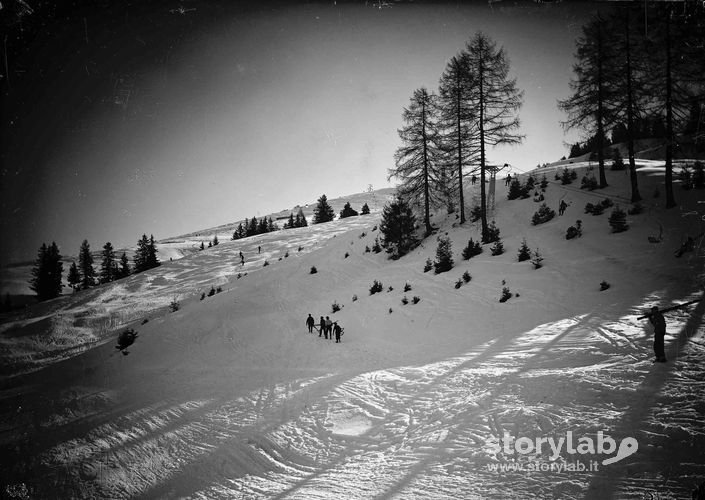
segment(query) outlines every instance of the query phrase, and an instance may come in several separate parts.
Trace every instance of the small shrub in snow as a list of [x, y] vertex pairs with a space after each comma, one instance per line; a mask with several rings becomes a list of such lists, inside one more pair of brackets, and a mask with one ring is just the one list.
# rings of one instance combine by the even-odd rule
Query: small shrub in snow
[[458, 289], [462, 286], [463, 282], [462, 283], [462, 279], [459, 278], [456, 282], [455, 284], [455, 288]]
[[171, 302], [169, 306], [171, 312], [175, 312], [179, 310], [180, 309], [180, 305], [176, 298], [174, 298]]
[[482, 248], [479, 241], [475, 243], [471, 237], [467, 245], [462, 252], [462, 256], [464, 260], [468, 260], [474, 256], [478, 255], [482, 252]]
[[371, 252], [371, 248], [368, 246], [366, 246], [365, 249], [365, 253], [369, 253]]
[[495, 241], [493, 245], [490, 249], [492, 257], [493, 256], [495, 256], [500, 255], [504, 253], [504, 249], [502, 241], [499, 239]]
[[478, 205], [476, 205], [471, 208], [469, 216], [470, 222], [475, 222], [481, 219], [482, 213], [481, 207]]
[[545, 174], [544, 174], [540, 183], [539, 187], [540, 187], [542, 191], [545, 191], [548, 185], [548, 181]]
[[434, 264], [435, 273], [438, 274], [452, 269], [454, 263], [452, 256], [452, 242], [448, 236], [438, 237], [438, 244], [436, 252], [436, 260]]
[[571, 174], [571, 171], [566, 167], [565, 167], [560, 177], [560, 180], [563, 185], [567, 185], [572, 183], [573, 178]]
[[522, 262], [530, 259], [531, 257], [531, 251], [528, 246], [525, 238], [524, 238], [518, 252], [518, 256], [517, 257], [519, 262]]
[[401, 300], [401, 301], [403, 305], [407, 305], [409, 302], [408, 298], [405, 295]]
[[637, 202], [632, 205], [632, 207], [626, 212], [630, 215], [634, 215], [641, 214], [643, 211], [643, 206], [638, 202]]
[[389, 310], [389, 314], [392, 314], [393, 310], [390, 306]]
[[358, 297], [355, 293], [352, 297], [352, 302], [356, 302], [358, 299]]
[[626, 167], [622, 157], [618, 149], [615, 148], [613, 151], [613, 159], [611, 167], [611, 170], [619, 171], [627, 169], [626, 168]]
[[571, 239], [582, 236], [582, 224], [581, 220], [577, 220], [575, 226], [570, 226], [567, 231], [566, 234], [566, 239]]
[[465, 283], [466, 283], [470, 282], [472, 278], [468, 271], [467, 270], [463, 273], [462, 278]]
[[421, 300], [420, 297], [416, 296], [414, 296], [411, 303], [416, 304]]
[[547, 222], [555, 217], [555, 211], [549, 207], [546, 203], [542, 203], [542, 204], [539, 208], [534, 214], [532, 218], [532, 225], [538, 225]]
[[599, 186], [598, 182], [594, 176], [592, 176], [588, 177], [587, 175], [582, 178], [581, 183], [581, 189], [586, 189], [590, 191], [592, 191], [596, 190]]
[[482, 242], [486, 244], [495, 242], [499, 240], [500, 236], [500, 231], [496, 224], [493, 220], [488, 226], [486, 237]]
[[216, 292], [215, 291], [214, 287], [211, 287], [211, 288], [208, 293], [208, 297], [210, 297], [214, 295], [215, 295]]
[[269, 264], [267, 260], [265, 260], [263, 266], [264, 267], [269, 266]]
[[289, 254], [288, 250], [287, 250], [284, 256], [284, 258], [288, 258]]
[[529, 191], [533, 190], [535, 185], [535, 181], [534, 177], [530, 174], [527, 179], [526, 182], [525, 187], [526, 185], [526, 190]]
[[349, 257], [349, 253], [347, 251], [344, 256], [344, 258], [348, 258]]
[[612, 212], [608, 220], [611, 227], [613, 233], [617, 233], [626, 231], [629, 227], [626, 221], [626, 214], [620, 207], [616, 207]]
[[404, 292], [407, 292], [412, 290], [412, 289], [411, 285], [407, 282], [404, 287]]
[[374, 253], [380, 253], [382, 250], [382, 248], [379, 241], [379, 238], [375, 238], [375, 240], [372, 249]]
[[517, 176], [510, 183], [508, 192], [507, 196], [508, 200], [512, 200], [519, 199], [522, 194], [522, 186]]
[[388, 293], [393, 291], [393, 286], [389, 286], [387, 292], [388, 290]]
[[502, 290], [502, 294], [499, 300], [502, 303], [507, 301], [513, 296], [508, 287], [504, 286]]
[[380, 292], [383, 290], [383, 286], [381, 282], [377, 280], [374, 280], [373, 285], [369, 288], [370, 295]]
[[534, 266], [534, 269], [538, 269], [542, 267], [542, 262], [544, 259], [541, 255], [538, 248], [533, 252], [533, 256], [531, 260], [531, 261]]
[[360, 235], [359, 237], [360, 239], [364, 238], [367, 234], [367, 233], [363, 231]]
[[336, 313], [336, 312], [340, 311], [341, 307], [340, 304], [337, 303], [337, 301], [334, 301], [332, 305], [332, 313]]
[[312, 266], [310, 270], [310, 274], [316, 274], [318, 272], [316, 267], [314, 266]]
[[216, 293], [221, 293], [222, 291], [222, 286], [221, 288], [220, 286], [216, 288]]
[[205, 299], [206, 295], [205, 292], [202, 292], [201, 297], [200, 295], [200, 299], [201, 301]]
[[425, 263], [423, 271], [426, 272], [430, 271], [433, 267], [433, 263], [430, 258], [427, 258], [426, 262]]
[[604, 291], [610, 288], [611, 285], [607, 282], [603, 280], [600, 284], [600, 291]]
[[149, 319], [148, 318], [144, 318], [141, 323], [141, 325], [143, 325], [149, 322]]
[[683, 165], [678, 175], [678, 179], [681, 181], [681, 185], [682, 189], [687, 190], [691, 189], [692, 185], [692, 174], [690, 170], [687, 165]]

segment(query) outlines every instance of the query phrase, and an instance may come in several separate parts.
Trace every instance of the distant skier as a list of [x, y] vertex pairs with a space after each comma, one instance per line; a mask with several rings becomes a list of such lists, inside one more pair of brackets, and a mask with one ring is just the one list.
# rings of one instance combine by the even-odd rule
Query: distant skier
[[667, 360], [665, 356], [664, 341], [664, 337], [666, 333], [666, 327], [665, 318], [657, 306], [652, 306], [649, 320], [654, 327], [654, 336], [653, 347], [656, 359], [654, 360], [657, 362], [666, 362]]
[[241, 261], [241, 265], [244, 265], [245, 261], [243, 253], [240, 250], [239, 254]]
[[471, 178], [471, 181], [472, 185], [475, 185], [477, 181], [477, 176], [473, 174]]
[[324, 332], [325, 334], [325, 320], [323, 316], [320, 317], [319, 330], [319, 337], [321, 337]]
[[310, 312], [306, 321], [306, 325], [308, 326], [308, 331], [309, 333], [313, 333], [313, 329], [315, 324], [315, 321]]
[[261, 246], [258, 246], [258, 254], [261, 253]]
[[335, 322], [333, 328], [335, 335], [335, 340], [338, 344], [341, 340], [341, 336], [343, 332], [343, 330], [340, 325], [339, 326], [337, 322]]
[[505, 186], [509, 186], [511, 183], [512, 179], [511, 174], [508, 174], [505, 180]]
[[568, 206], [565, 200], [561, 200], [559, 206], [559, 214], [560, 216], [564, 215], [565, 211]]

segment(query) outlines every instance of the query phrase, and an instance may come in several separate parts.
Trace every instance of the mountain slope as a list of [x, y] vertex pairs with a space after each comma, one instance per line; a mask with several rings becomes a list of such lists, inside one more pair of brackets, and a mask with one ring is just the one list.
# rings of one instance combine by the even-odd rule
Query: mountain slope
[[[457, 226], [455, 216], [436, 215], [433, 223], [452, 238], [456, 267], [440, 275], [422, 272], [425, 260], [436, 256], [434, 236], [397, 262], [366, 250], [378, 235], [379, 213], [222, 244], [145, 273], [71, 298], [70, 307], [48, 304], [34, 317], [19, 318], [3, 328], [3, 361], [13, 361], [13, 374], [27, 365], [16, 355], [22, 338], [42, 338], [44, 324], [59, 325], [83, 316], [87, 335], [97, 335], [90, 319], [101, 315], [129, 321], [140, 334], [126, 357], [117, 353], [112, 337], [76, 356], [56, 362], [59, 352], [40, 371], [4, 379], [3, 445], [14, 451], [3, 459], [13, 473], [8, 484], [26, 484], [39, 496], [89, 497], [296, 498], [530, 498], [637, 498], [658, 493], [663, 498], [683, 497], [705, 477], [700, 458], [705, 439], [700, 423], [705, 393], [701, 368], [704, 302], [668, 315], [667, 364], [651, 364], [651, 327], [636, 317], [654, 303], [665, 306], [701, 296], [703, 248], [674, 257], [685, 235], [697, 236], [703, 231], [701, 191], [677, 191], [681, 209], [665, 211], [662, 197], [646, 197], [643, 214], [629, 216], [629, 231], [612, 235], [606, 217], [583, 214], [585, 203], [628, 196], [625, 172], [608, 172], [609, 189], [587, 192], [551, 181], [545, 199], [555, 209], [562, 198], [570, 203], [565, 216], [531, 227], [531, 215], [540, 206], [531, 199], [507, 202], [499, 186], [494, 214], [507, 252], [493, 257], [488, 250], [466, 262], [459, 254], [469, 238], [480, 238], [476, 225]], [[570, 430], [577, 437], [595, 438], [600, 431], [618, 441], [634, 436], [639, 451], [617, 463], [603, 465], [606, 455], [561, 453], [552, 460], [550, 449], [526, 455], [493, 446], [507, 433], [516, 438], [565, 437]], [[346, 329], [340, 345], [305, 332], [307, 314], [330, 316]], [[516, 259], [516, 252], [523, 237], [545, 257], [541, 270]], [[660, 167], [644, 166], [640, 172], [641, 194], [652, 194], [663, 181]], [[583, 220], [583, 237], [568, 241], [564, 231], [578, 219]], [[595, 462], [599, 470], [575, 472], [567, 466]], [[516, 295], [503, 304], [498, 301], [504, 285]], [[456, 290], [455, 283], [467, 269], [473, 279]], [[373, 280], [383, 282], [383, 292], [369, 295]], [[223, 292], [199, 300], [211, 286], [220, 286]], [[663, 226], [662, 243], [648, 241]], [[168, 304], [175, 298], [181, 307], [170, 313]], [[402, 305], [403, 296], [421, 300]], [[581, 177], [587, 165], [575, 163]], [[497, 464], [516, 468], [497, 472]], [[343, 308], [333, 315], [333, 301]], [[239, 250], [247, 256], [240, 267]], [[602, 280], [612, 285], [600, 292]]]

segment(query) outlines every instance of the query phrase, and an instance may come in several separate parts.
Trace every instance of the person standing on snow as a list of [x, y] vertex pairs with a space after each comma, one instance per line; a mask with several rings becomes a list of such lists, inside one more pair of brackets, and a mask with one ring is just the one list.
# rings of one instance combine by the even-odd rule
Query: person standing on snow
[[666, 362], [664, 343], [664, 337], [666, 333], [666, 325], [664, 316], [659, 310], [658, 306], [653, 306], [651, 309], [651, 313], [649, 316], [649, 320], [654, 327], [654, 336], [653, 347], [656, 358], [655, 362]]
[[309, 333], [313, 333], [313, 329], [315, 322], [315, 321], [310, 312], [306, 321], [306, 325], [308, 326], [308, 331]]
[[326, 316], [325, 325], [326, 323], [326, 335], [325, 337], [327, 340], [329, 335], [332, 339], [332, 320], [328, 317], [330, 316]]
[[319, 336], [320, 338], [322, 334], [325, 333], [325, 320], [323, 316], [320, 317], [319, 330]]
[[339, 323], [335, 322], [333, 328], [335, 335], [336, 343], [338, 343], [341, 341], [342, 329], [338, 324]]

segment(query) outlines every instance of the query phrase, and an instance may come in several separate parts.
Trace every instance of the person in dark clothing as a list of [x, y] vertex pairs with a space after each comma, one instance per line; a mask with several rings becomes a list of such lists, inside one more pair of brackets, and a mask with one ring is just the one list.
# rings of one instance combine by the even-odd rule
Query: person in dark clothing
[[337, 322], [335, 322], [333, 328], [333, 330], [335, 334], [335, 340], [337, 344], [341, 341], [341, 337], [343, 329], [341, 327]]
[[315, 321], [310, 312], [306, 321], [306, 325], [308, 326], [308, 331], [309, 333], [313, 333], [313, 329], [315, 324]]
[[329, 340], [329, 335], [332, 340], [332, 327], [333, 323], [329, 316], [326, 316], [325, 325], [326, 323], [326, 329], [325, 338]]
[[666, 333], [666, 325], [664, 316], [659, 310], [658, 306], [652, 306], [649, 320], [654, 327], [654, 336], [653, 347], [657, 362], [666, 362], [664, 343], [664, 337]]
[[559, 205], [559, 215], [561, 216], [564, 214], [567, 207], [568, 206], [564, 200], [561, 200], [561, 201]]
[[319, 336], [320, 338], [325, 331], [325, 320], [323, 316], [320, 317], [319, 330]]
[[508, 174], [505, 180], [505, 186], [509, 186], [511, 183], [512, 179], [511, 174]]

